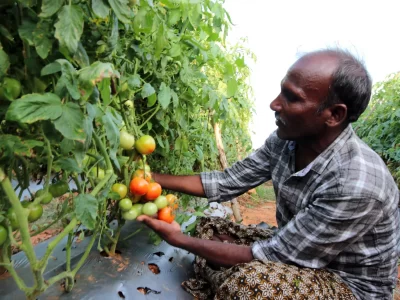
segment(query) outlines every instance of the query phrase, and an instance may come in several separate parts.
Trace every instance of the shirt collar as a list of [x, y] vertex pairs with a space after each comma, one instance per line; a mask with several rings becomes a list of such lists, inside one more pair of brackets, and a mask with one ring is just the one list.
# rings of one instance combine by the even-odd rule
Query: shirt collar
[[[321, 174], [324, 170], [332, 158], [334, 154], [341, 149], [354, 133], [354, 132], [350, 123], [333, 142], [319, 155], [308, 165], [303, 169], [292, 175], [296, 176], [303, 177], [311, 170], [319, 174]], [[295, 141], [289, 141], [288, 146], [287, 145], [289, 151], [294, 152], [296, 145]]]

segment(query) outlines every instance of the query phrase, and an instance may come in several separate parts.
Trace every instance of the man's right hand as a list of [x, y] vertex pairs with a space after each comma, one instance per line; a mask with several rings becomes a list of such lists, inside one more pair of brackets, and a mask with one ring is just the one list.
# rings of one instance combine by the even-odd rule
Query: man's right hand
[[204, 189], [201, 180], [200, 175], [184, 175], [180, 176], [176, 175], [161, 174], [157, 173], [152, 173], [152, 178], [164, 188], [162, 189], [167, 189], [199, 197], [205, 197]]

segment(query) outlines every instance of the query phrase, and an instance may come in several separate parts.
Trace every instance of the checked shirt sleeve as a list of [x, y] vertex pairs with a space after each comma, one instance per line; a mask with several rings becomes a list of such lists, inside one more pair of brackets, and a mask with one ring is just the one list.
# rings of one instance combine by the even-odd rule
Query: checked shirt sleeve
[[[331, 198], [321, 198], [317, 199], [310, 205], [298, 213], [295, 218], [284, 227], [271, 239], [254, 243], [252, 247], [252, 251], [254, 258], [262, 260], [277, 261], [285, 263], [296, 264], [300, 266], [312, 268], [324, 268], [343, 250], [362, 236], [366, 232], [370, 230], [383, 216], [382, 209], [382, 202], [376, 200], [363, 197], [339, 196], [336, 195]], [[367, 247], [373, 247], [373, 245], [364, 245]]]
[[254, 152], [248, 157], [241, 161], [237, 162], [223, 171], [217, 171], [201, 173], [201, 179], [206, 196], [210, 202], [215, 201], [221, 202], [224, 201], [228, 201], [239, 195], [243, 194], [250, 189], [259, 185], [271, 179], [270, 168], [270, 153], [269, 138], [263, 146]]

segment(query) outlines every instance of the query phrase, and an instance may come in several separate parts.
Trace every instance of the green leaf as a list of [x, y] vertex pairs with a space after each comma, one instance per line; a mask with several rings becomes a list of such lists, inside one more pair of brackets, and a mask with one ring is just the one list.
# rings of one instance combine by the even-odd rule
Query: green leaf
[[140, 87], [141, 85], [140, 75], [136, 74], [131, 76], [130, 76], [127, 81], [128, 83], [129, 88], [133, 90], [134, 89]]
[[18, 31], [21, 38], [22, 39], [28, 42], [29, 45], [32, 46], [34, 45], [33, 36], [33, 31], [35, 30], [36, 26], [36, 24], [26, 20], [23, 20], [21, 25], [19, 26]]
[[50, 17], [53, 15], [60, 9], [64, 2], [64, 0], [42, 0], [41, 12], [39, 15], [39, 17], [46, 18]]
[[78, 166], [78, 164], [76, 160], [71, 158], [60, 158], [54, 162], [55, 168], [59, 169], [60, 170], [64, 170], [70, 172], [75, 172], [80, 173], [82, 172], [82, 168]]
[[109, 15], [110, 8], [107, 3], [103, 0], [92, 0], [92, 9], [94, 13], [95, 13], [97, 17], [104, 19]]
[[35, 31], [33, 33], [33, 39], [37, 53], [43, 59], [47, 58], [47, 57], [49, 53], [52, 48], [52, 41], [48, 38], [49, 28], [49, 23], [39, 22], [36, 27]]
[[127, 0], [108, 0], [109, 3], [114, 12], [117, 16], [120, 21], [124, 23], [130, 23], [133, 17], [133, 15], [132, 11], [128, 5], [129, 1]]
[[80, 194], [74, 198], [74, 209], [76, 216], [77, 220], [81, 222], [87, 229], [92, 230], [95, 228], [98, 211], [98, 203], [97, 199], [93, 196], [89, 194]]
[[157, 97], [155, 93], [151, 95], [146, 99], [148, 100], [147, 105], [147, 107], [151, 107], [156, 103]]
[[98, 84], [98, 89], [99, 89], [103, 104], [107, 106], [111, 103], [111, 93], [110, 80], [111, 79], [107, 78], [103, 80]]
[[70, 62], [64, 59], [59, 59], [58, 58], [57, 63], [59, 63], [61, 67], [62, 77], [66, 78], [65, 79], [65, 80], [61, 82], [66, 85], [65, 86], [73, 99], [77, 100], [80, 98], [80, 94], [78, 88], [77, 72]]
[[80, 7], [75, 5], [65, 5], [59, 13], [58, 16], [58, 21], [55, 25], [56, 30], [55, 32], [55, 36], [59, 41], [61, 47], [66, 47], [70, 53], [75, 53], [77, 49], [79, 41], [83, 32], [84, 22], [83, 13]]
[[181, 55], [181, 48], [179, 44], [173, 44], [170, 49], [169, 52], [171, 57], [176, 57]]
[[121, 75], [114, 68], [114, 66], [110, 63], [103, 63], [97, 60], [95, 63], [78, 71], [79, 75], [79, 85], [81, 90], [81, 94], [84, 99], [88, 99], [92, 92], [96, 84], [100, 82], [105, 78], [119, 77]]
[[55, 128], [66, 138], [80, 142], [85, 142], [86, 134], [84, 128], [84, 117], [83, 113], [78, 105], [69, 101], [68, 103], [62, 106], [62, 114], [59, 118], [54, 121]]
[[61, 67], [59, 63], [57, 62], [53, 62], [43, 67], [43, 69], [41, 71], [41, 76], [44, 76], [56, 73], [61, 71]]
[[9, 58], [7, 54], [4, 50], [0, 49], [0, 78], [1, 78], [6, 75], [9, 67], [10, 67], [10, 63]]
[[10, 32], [9, 31], [5, 26], [1, 25], [0, 26], [0, 35], [4, 36], [7, 39], [12, 42], [14, 41], [14, 39]]
[[33, 153], [32, 149], [37, 146], [42, 146], [43, 144], [42, 142], [31, 140], [22, 140], [20, 137], [12, 135], [0, 135], [0, 141], [1, 139], [0, 148], [0, 160], [9, 159], [13, 158], [16, 155], [26, 157], [31, 157]]
[[45, 94], [28, 94], [12, 102], [6, 114], [6, 119], [12, 121], [16, 121], [31, 124], [38, 121], [43, 120], [53, 120], [59, 118], [63, 112], [62, 106], [60, 98], [56, 95], [51, 93], [47, 93]]
[[175, 25], [181, 18], [181, 13], [180, 9], [172, 9], [174, 10], [170, 10], [168, 16], [168, 24], [171, 26]]
[[160, 90], [158, 94], [158, 101], [163, 109], [165, 110], [167, 108], [171, 101], [171, 90], [169, 86], [165, 86], [167, 85], [163, 82], [162, 81], [160, 88]]
[[155, 56], [158, 57], [159, 57], [164, 48], [168, 45], [168, 41], [165, 36], [165, 32], [163, 23], [161, 23], [158, 28], [155, 45]]
[[81, 42], [80, 43], [79, 41], [77, 50], [75, 53], [73, 58], [78, 64], [81, 68], [86, 67], [90, 65], [90, 61], [87, 53]]
[[120, 168], [119, 163], [116, 157], [116, 154], [119, 147], [120, 139], [119, 128], [122, 123], [122, 118], [112, 107], [108, 107], [106, 112], [102, 118], [102, 122], [105, 128], [106, 132], [107, 139], [109, 143], [109, 148], [108, 146], [110, 158], [114, 163], [118, 169]]
[[142, 97], [145, 98], [149, 97], [151, 95], [155, 94], [155, 91], [151, 84], [147, 83], [146, 82], [143, 86], [143, 88], [141, 92]]
[[171, 94], [173, 102], [173, 107], [175, 108], [179, 106], [179, 98], [177, 94], [174, 90], [171, 89]]
[[238, 87], [237, 83], [235, 79], [232, 78], [228, 80], [227, 85], [227, 97], [231, 97], [235, 95], [238, 88]]

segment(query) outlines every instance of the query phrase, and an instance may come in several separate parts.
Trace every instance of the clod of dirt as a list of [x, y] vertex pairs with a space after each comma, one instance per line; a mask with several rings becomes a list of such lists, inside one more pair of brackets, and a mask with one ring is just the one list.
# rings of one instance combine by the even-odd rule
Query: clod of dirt
[[147, 287], [138, 287], [137, 290], [144, 295], [151, 294], [149, 293], [159, 294], [162, 292], [160, 291], [156, 291], [151, 289]]
[[125, 296], [122, 291], [118, 291], [118, 294], [120, 298], [125, 299]]
[[150, 263], [148, 265], [149, 270], [153, 273], [155, 274], [159, 274], [160, 273], [160, 269], [159, 268], [156, 264]]
[[170, 257], [169, 260], [169, 262], [172, 262], [174, 258], [175, 257]]
[[161, 252], [156, 252], [152, 254], [158, 256], [160, 257], [164, 255], [165, 255], [165, 253], [160, 251]]

